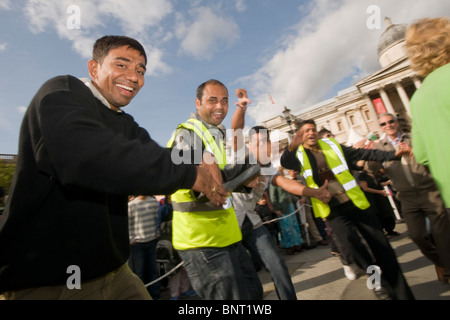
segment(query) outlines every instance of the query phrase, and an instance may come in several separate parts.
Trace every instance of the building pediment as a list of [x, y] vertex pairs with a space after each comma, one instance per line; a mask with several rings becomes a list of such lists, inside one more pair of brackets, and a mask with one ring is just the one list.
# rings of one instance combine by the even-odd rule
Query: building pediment
[[400, 82], [404, 79], [415, 75], [415, 72], [411, 71], [410, 64], [409, 58], [405, 57], [398, 60], [385, 67], [365, 78], [355, 83], [355, 85], [359, 90], [362, 94], [366, 94], [376, 90], [381, 87], [384, 87], [387, 83], [391, 83]]

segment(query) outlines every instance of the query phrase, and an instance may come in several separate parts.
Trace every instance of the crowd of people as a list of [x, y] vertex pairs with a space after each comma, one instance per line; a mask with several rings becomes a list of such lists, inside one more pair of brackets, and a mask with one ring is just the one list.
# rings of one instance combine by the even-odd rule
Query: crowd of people
[[[171, 299], [194, 295], [206, 300], [262, 300], [263, 287], [257, 272], [258, 264], [269, 272], [280, 300], [296, 300], [297, 296], [282, 254], [295, 254], [318, 245], [332, 244], [333, 252], [339, 255], [346, 277], [356, 279], [356, 271], [375, 264], [381, 272], [381, 285], [373, 289], [380, 299], [414, 300], [414, 296], [405, 278], [388, 238], [396, 236], [394, 207], [386, 201], [388, 183], [394, 192], [411, 238], [435, 266], [438, 280], [447, 284], [450, 278], [449, 174], [445, 154], [449, 150], [433, 139], [437, 129], [443, 137], [448, 129], [449, 92], [445, 87], [450, 74], [450, 20], [446, 18], [421, 19], [408, 28], [406, 46], [414, 69], [426, 79], [411, 100], [412, 119], [411, 132], [403, 130], [395, 114], [383, 113], [377, 118], [384, 137], [375, 143], [347, 146], [338, 142], [327, 129], [319, 131], [313, 118], [295, 123], [296, 131], [280, 158], [281, 168], [274, 168], [271, 162], [271, 140], [267, 128], [258, 125], [249, 130], [248, 145], [242, 144], [246, 110], [251, 103], [244, 88], [236, 90], [237, 101], [231, 124], [234, 134], [231, 158], [225, 151], [226, 131], [222, 123], [229, 111], [229, 91], [222, 82], [212, 79], [199, 85], [196, 92], [195, 109], [175, 130], [166, 147], [161, 146], [123, 110], [143, 87], [147, 61], [145, 50], [137, 40], [123, 36], [106, 36], [97, 40], [88, 67], [90, 79], [60, 76], [48, 80], [38, 91], [27, 109], [20, 132], [17, 168], [2, 217], [0, 233], [0, 293], [7, 299], [160, 299], [161, 287], [158, 254], [167, 252], [179, 269], [168, 277]], [[75, 265], [82, 273], [72, 275], [80, 284], [76, 291], [67, 286], [68, 272]], [[159, 204], [154, 195], [166, 195], [164, 204]]]

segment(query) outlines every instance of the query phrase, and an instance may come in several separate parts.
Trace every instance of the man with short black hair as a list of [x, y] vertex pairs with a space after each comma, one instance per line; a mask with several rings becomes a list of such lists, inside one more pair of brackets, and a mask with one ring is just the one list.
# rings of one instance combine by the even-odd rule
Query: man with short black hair
[[381, 268], [381, 276], [382, 288], [377, 288], [374, 292], [384, 299], [390, 298], [397, 299], [415, 299], [404, 277], [393, 250], [385, 236], [374, 213], [370, 209], [370, 204], [351, 173], [351, 165], [360, 159], [378, 161], [399, 159], [398, 156], [409, 153], [411, 149], [406, 145], [400, 144], [399, 150], [390, 152], [378, 150], [356, 149], [339, 144], [334, 138], [319, 140], [314, 120], [309, 119], [302, 122], [291, 143], [283, 153], [281, 159], [281, 165], [286, 168], [300, 171], [310, 188], [319, 188], [324, 182], [328, 180], [328, 189], [332, 195], [330, 202], [326, 204], [315, 198], [311, 198], [314, 213], [317, 217], [326, 218], [343, 250], [350, 251], [346, 256], [352, 254], [365, 269], [373, 263], [372, 259], [361, 246], [361, 240], [355, 231], [355, 227], [368, 244], [375, 259], [375, 263]]
[[[215, 203], [225, 201], [223, 188], [213, 179], [209, 169], [188, 164], [176, 165], [171, 161], [171, 153], [152, 140], [148, 132], [137, 124], [131, 116], [121, 111], [136, 95], [143, 85], [147, 58], [142, 45], [136, 40], [122, 36], [105, 36], [96, 41], [92, 59], [87, 63], [91, 79], [79, 79], [69, 75], [52, 78], [43, 84], [32, 100], [25, 114], [20, 132], [17, 166], [0, 230], [0, 292], [8, 299], [151, 299], [142, 281], [126, 266], [130, 251], [128, 235], [128, 196], [134, 194], [160, 194], [173, 192], [180, 188], [190, 188], [207, 193]], [[76, 290], [68, 285], [72, 280], [76, 285]], [[213, 194], [208, 192], [213, 188], [217, 191]]]
[[[236, 142], [245, 140], [241, 134], [245, 123], [245, 112], [247, 105], [242, 97], [247, 98], [247, 93], [245, 89], [238, 89], [236, 92], [239, 99], [232, 121], [232, 129], [234, 130], [237, 140], [234, 141], [233, 149], [239, 153], [246, 154], [248, 153], [248, 157], [262, 166], [261, 174], [264, 178], [264, 188], [259, 189], [255, 188], [251, 189], [246, 192], [236, 193], [232, 194], [235, 211], [237, 217], [242, 231], [243, 243], [249, 250], [254, 258], [258, 259], [270, 273], [276, 289], [277, 294], [280, 300], [297, 300], [296, 291], [284, 260], [280, 255], [270, 234], [263, 224], [262, 220], [255, 210], [256, 204], [270, 185], [277, 186], [293, 194], [313, 196], [318, 198], [327, 203], [330, 198], [330, 194], [326, 189], [326, 184], [318, 189], [309, 188], [297, 181], [289, 179], [278, 173], [271, 163], [271, 143], [268, 129], [262, 126], [255, 126], [250, 129], [249, 134], [249, 143], [248, 150], [239, 150], [240, 145]], [[296, 216], [292, 217], [283, 217], [288, 218], [296, 219]]]
[[[173, 245], [182, 259], [194, 290], [201, 298], [209, 300], [259, 300], [263, 298], [263, 287], [251, 260], [242, 244], [242, 236], [231, 199], [231, 193], [228, 194], [227, 202], [223, 205], [219, 203], [202, 201], [199, 194], [188, 189], [177, 190], [171, 197], [173, 209]], [[221, 81], [211, 79], [198, 86], [195, 102], [197, 113], [191, 113], [190, 118], [178, 126], [167, 146], [174, 147], [181, 151], [173, 154], [179, 155], [180, 161], [198, 163], [203, 159], [213, 167], [215, 171], [214, 179], [226, 182], [231, 175], [226, 174], [233, 171], [228, 164], [225, 146], [225, 129], [222, 124], [228, 112], [228, 89]], [[258, 185], [258, 177], [249, 185]], [[211, 189], [212, 194], [217, 191]]]

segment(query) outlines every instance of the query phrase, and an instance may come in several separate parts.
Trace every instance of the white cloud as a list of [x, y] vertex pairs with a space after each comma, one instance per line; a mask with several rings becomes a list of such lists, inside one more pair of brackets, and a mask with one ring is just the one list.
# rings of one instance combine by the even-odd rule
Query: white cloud
[[0, 9], [9, 10], [11, 7], [11, 0], [0, 0]]
[[98, 4], [96, 7], [97, 13], [101, 19], [110, 18], [118, 24], [125, 35], [135, 38], [142, 43], [146, 51], [149, 64], [147, 74], [151, 75], [160, 74], [166, 74], [171, 72], [172, 68], [163, 61], [163, 50], [153, 44], [167, 42], [171, 37], [171, 33], [163, 29], [159, 25], [161, 21], [173, 12], [172, 3], [168, 0], [134, 0], [131, 5], [130, 1], [114, 0], [97, 0]]
[[[385, 16], [389, 16], [394, 23], [409, 23], [416, 19], [426, 16], [438, 16], [445, 12], [449, 12], [449, 2], [445, 0], [434, 0], [412, 3], [406, 0], [398, 1], [383, 0], [379, 1], [368, 0], [360, 1], [346, 0], [337, 2], [333, 1], [315, 0], [311, 3], [301, 8], [302, 12], [308, 14], [294, 29], [296, 34], [286, 35], [282, 42], [283, 47], [267, 59], [267, 63], [253, 74], [241, 79], [241, 82], [252, 84], [251, 91], [255, 93], [254, 108], [249, 108], [249, 115], [258, 123], [281, 114], [284, 105], [288, 106], [294, 114], [299, 113], [303, 109], [329, 98], [335, 94], [331, 89], [345, 78], [352, 77], [357, 80], [380, 69], [376, 52], [378, 40], [385, 27], [383, 21]], [[366, 11], [368, 6], [375, 3], [381, 8], [381, 30], [370, 30], [366, 23], [369, 15]], [[272, 106], [267, 93], [271, 93], [276, 104]]]
[[4, 51], [4, 49], [5, 51], [7, 47], [7, 43], [0, 43], [0, 52]]
[[173, 11], [173, 9], [170, 1], [164, 0], [151, 0], [153, 1], [143, 0], [126, 1], [120, 0], [110, 0], [104, 1], [99, 1], [98, 11], [103, 14], [110, 15], [112, 18], [117, 19], [118, 24], [120, 24], [125, 33], [131, 36], [141, 36], [147, 31], [149, 27], [155, 27], [162, 19]]
[[190, 10], [189, 14], [193, 22], [187, 22], [188, 18], [178, 15], [177, 19], [178, 23], [176, 27], [176, 35], [181, 41], [181, 51], [200, 60], [209, 60], [213, 57], [214, 53], [229, 47], [239, 39], [239, 27], [232, 19], [216, 15], [211, 8], [205, 7], [199, 7]]
[[27, 108], [26, 106], [21, 106], [17, 107], [17, 111], [21, 114], [24, 114], [26, 112]]
[[76, 13], [68, 12], [69, 5], [73, 5], [73, 1], [67, 0], [29, 0], [23, 10], [28, 22], [29, 29], [34, 33], [51, 32], [55, 31], [61, 39], [71, 40], [73, 49], [86, 59], [92, 56], [92, 46], [98, 35], [91, 32], [92, 29], [102, 25], [97, 9], [94, 2], [86, 1], [78, 1], [77, 5], [80, 9], [79, 13], [81, 22], [80, 29], [68, 28], [67, 21]]
[[79, 8], [79, 15], [81, 24], [79, 29], [67, 27], [67, 20], [77, 13], [67, 11], [69, 6], [74, 5], [72, 0], [28, 0], [24, 10], [31, 31], [36, 33], [56, 31], [59, 37], [71, 41], [73, 49], [84, 58], [90, 58], [92, 54], [92, 47], [96, 39], [104, 35], [99, 33], [107, 23], [113, 23], [121, 29], [122, 34], [133, 37], [140, 41], [146, 49], [150, 64], [148, 68], [148, 74], [167, 73], [172, 69], [162, 61], [161, 50], [149, 44], [160, 37], [164, 42], [171, 38], [166, 33], [162, 31], [158, 25], [162, 19], [172, 12], [172, 6], [170, 0], [134, 0], [131, 6], [130, 1], [114, 0], [80, 0], [75, 3]]
[[[164, 45], [176, 36], [180, 41], [180, 51], [199, 60], [210, 59], [218, 52], [233, 45], [239, 38], [239, 26], [230, 18], [224, 17], [215, 13], [221, 7], [220, 3], [207, 4], [215, 9], [200, 5], [201, 2], [192, 1], [188, 4], [192, 8], [186, 16], [175, 13], [171, 0], [135, 0], [131, 1], [115, 0], [79, 0], [75, 2], [71, 0], [28, 0], [23, 10], [27, 19], [30, 30], [35, 33], [56, 32], [61, 39], [69, 40], [72, 44], [72, 49], [88, 60], [92, 53], [92, 46], [95, 40], [101, 36], [102, 30], [107, 30], [105, 34], [111, 34], [110, 24], [120, 28], [122, 34], [135, 38], [143, 44], [149, 58], [148, 75], [163, 74], [171, 73], [172, 69], [164, 60]], [[77, 14], [67, 9], [71, 6], [76, 6], [79, 10], [80, 28], [68, 28], [67, 21]], [[245, 10], [244, 0], [235, 0], [235, 10], [240, 11]]]

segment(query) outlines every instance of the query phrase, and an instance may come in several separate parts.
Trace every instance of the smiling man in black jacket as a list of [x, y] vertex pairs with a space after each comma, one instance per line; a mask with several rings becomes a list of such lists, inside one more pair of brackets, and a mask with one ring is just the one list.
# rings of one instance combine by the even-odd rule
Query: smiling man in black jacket
[[122, 111], [122, 107], [128, 105], [143, 85], [147, 58], [142, 45], [134, 39], [121, 36], [106, 36], [97, 40], [94, 46], [93, 57], [88, 64], [91, 80], [64, 76], [55, 77], [44, 84], [32, 100], [24, 117], [20, 133], [17, 167], [0, 229], [0, 292], [8, 299], [150, 299], [148, 293], [141, 281], [129, 269], [126, 263], [129, 255], [127, 196], [131, 194], [169, 194], [181, 188], [191, 188], [205, 194], [215, 203], [225, 203], [225, 191], [212, 177], [207, 168], [190, 164], [174, 165], [168, 150], [161, 147], [151, 139], [149, 133], [138, 125], [131, 116]]

